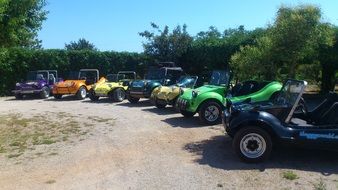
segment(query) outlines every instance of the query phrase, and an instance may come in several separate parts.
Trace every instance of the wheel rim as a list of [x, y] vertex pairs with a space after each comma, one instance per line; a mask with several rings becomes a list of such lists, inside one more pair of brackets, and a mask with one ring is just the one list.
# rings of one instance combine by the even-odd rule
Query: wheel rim
[[240, 142], [240, 151], [241, 151], [243, 155], [249, 158], [257, 158], [263, 155], [266, 150], [266, 142], [264, 138], [260, 135], [256, 133], [252, 133], [245, 135]]
[[86, 96], [86, 90], [82, 88], [80, 92], [82, 98], [85, 98]]
[[118, 96], [120, 100], [123, 100], [125, 96], [124, 90], [123, 92], [122, 90], [118, 92]]
[[219, 112], [220, 112], [218, 108], [216, 107], [218, 106], [210, 105], [212, 106], [208, 106], [205, 111], [204, 115], [207, 121], [212, 122], [216, 121], [217, 120], [219, 116]]

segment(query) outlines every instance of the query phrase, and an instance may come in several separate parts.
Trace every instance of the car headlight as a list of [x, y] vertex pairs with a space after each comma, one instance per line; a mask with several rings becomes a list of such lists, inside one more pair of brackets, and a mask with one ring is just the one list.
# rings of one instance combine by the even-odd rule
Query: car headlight
[[179, 93], [181, 95], [183, 95], [184, 91], [182, 88], [180, 88]]
[[16, 83], [16, 86], [20, 86], [20, 83]]
[[198, 96], [198, 92], [194, 91], [192, 91], [192, 97], [195, 98]]

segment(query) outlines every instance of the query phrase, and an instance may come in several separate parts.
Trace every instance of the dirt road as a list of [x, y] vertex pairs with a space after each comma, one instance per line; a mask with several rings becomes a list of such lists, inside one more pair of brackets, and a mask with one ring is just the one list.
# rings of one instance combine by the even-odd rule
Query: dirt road
[[[37, 145], [17, 157], [8, 158], [8, 153], [0, 153], [0, 189], [298, 189], [317, 189], [321, 187], [328, 189], [338, 189], [338, 154], [318, 151], [290, 150], [283, 149], [273, 152], [271, 160], [262, 164], [244, 164], [238, 160], [231, 148], [231, 139], [225, 135], [221, 124], [213, 127], [200, 125], [198, 118], [185, 119], [171, 108], [160, 110], [154, 107], [147, 101], [143, 101], [135, 105], [131, 105], [127, 101], [120, 103], [111, 103], [104, 99], [93, 104], [89, 99], [78, 101], [67, 97], [59, 102], [53, 99], [43, 100], [14, 100], [10, 98], [0, 98], [0, 115], [18, 113], [27, 118], [38, 115], [43, 115], [48, 111], [50, 118], [55, 114], [55, 119], [66, 123], [69, 118], [56, 117], [59, 113], [67, 114], [85, 126], [87, 122], [94, 124], [87, 126], [88, 134], [78, 137], [72, 137], [68, 140], [46, 145]], [[286, 170], [296, 175], [296, 179], [292, 180], [286, 179]], [[114, 122], [107, 123], [108, 119]]]

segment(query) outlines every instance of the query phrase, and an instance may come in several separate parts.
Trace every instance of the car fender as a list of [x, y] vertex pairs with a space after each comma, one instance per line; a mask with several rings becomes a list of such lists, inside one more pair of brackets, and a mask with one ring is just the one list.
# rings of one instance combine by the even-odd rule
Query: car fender
[[219, 103], [222, 107], [222, 109], [225, 107], [223, 107], [225, 99], [223, 96], [216, 92], [208, 92], [201, 94], [197, 95], [197, 97], [192, 99], [191, 104], [191, 108], [193, 108], [195, 112], [199, 110], [200, 107], [204, 102], [212, 100]]
[[282, 122], [277, 118], [271, 114], [266, 112], [260, 111], [250, 111], [246, 112], [243, 112], [239, 113], [239, 115], [232, 119], [229, 125], [230, 130], [230, 134], [234, 135], [237, 131], [246, 126], [256, 126], [261, 127], [267, 131], [268, 132], [273, 136], [277, 138], [285, 139], [289, 139], [293, 137], [292, 136], [293, 130], [284, 126]]

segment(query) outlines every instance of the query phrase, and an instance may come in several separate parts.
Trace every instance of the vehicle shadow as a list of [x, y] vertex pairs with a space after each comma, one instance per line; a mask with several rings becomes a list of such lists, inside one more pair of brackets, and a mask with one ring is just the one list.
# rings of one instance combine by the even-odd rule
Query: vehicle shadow
[[306, 171], [319, 172], [325, 175], [338, 174], [338, 152], [333, 152], [318, 150], [308, 150], [295, 148], [275, 147], [270, 159], [264, 163], [252, 164], [248, 164], [240, 161], [236, 155], [232, 148], [232, 142], [230, 137], [225, 135], [220, 136], [215, 136], [210, 139], [186, 144], [183, 149], [191, 153], [202, 156], [194, 161], [202, 165], [208, 165], [217, 168], [227, 170], [258, 170], [263, 171], [266, 169], [292, 169]]
[[5, 101], [24, 101], [39, 100], [45, 100], [40, 98], [41, 97], [35, 96], [27, 96], [20, 99], [16, 99], [14, 96], [9, 98], [4, 100]]
[[86, 103], [101, 104], [106, 104], [110, 103], [108, 104], [116, 103], [118, 103], [111, 100], [108, 98], [100, 98], [99, 100], [95, 101], [89, 100], [91, 99], [86, 99], [82, 101], [82, 103]]
[[147, 108], [142, 109], [142, 111], [145, 111], [153, 113], [160, 115], [166, 115], [179, 113], [174, 109], [176, 108], [171, 107], [167, 107], [163, 109], [160, 109], [154, 106], [155, 107]]
[[196, 116], [191, 118], [186, 118], [182, 116], [177, 116], [179, 117], [173, 117], [167, 118], [161, 121], [168, 123], [166, 124], [168, 124], [173, 127], [188, 128], [205, 127], [209, 127], [207, 126], [202, 124]]
[[150, 101], [151, 100], [141, 100], [137, 103], [133, 104], [128, 101], [124, 100], [124, 102], [119, 103], [115, 104], [118, 106], [133, 107], [148, 107], [153, 106]]
[[53, 96], [47, 99], [44, 99], [44, 101], [82, 101], [78, 99], [77, 98], [77, 97], [73, 95], [69, 95], [67, 96], [62, 96], [62, 97], [61, 99], [57, 99], [53, 97]]

